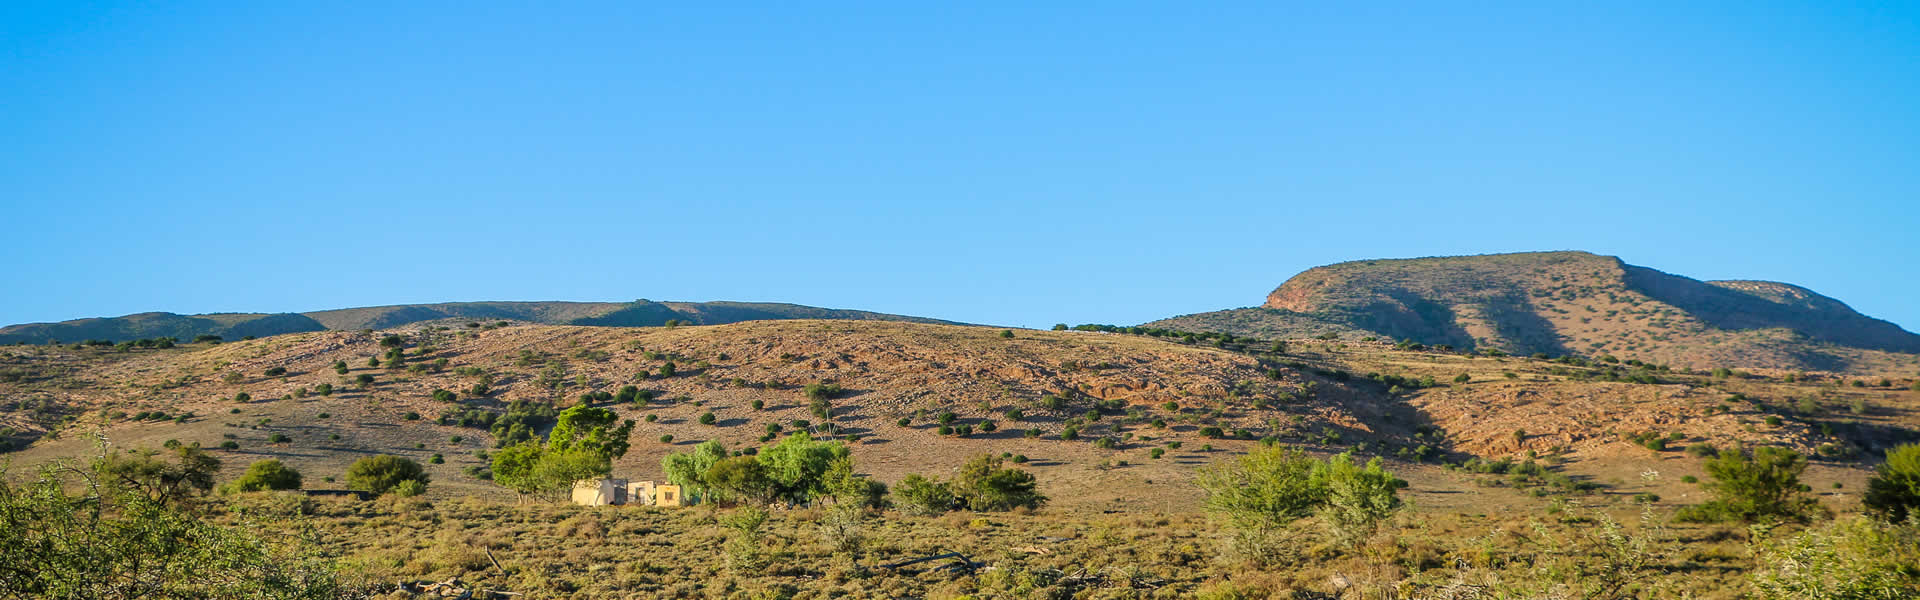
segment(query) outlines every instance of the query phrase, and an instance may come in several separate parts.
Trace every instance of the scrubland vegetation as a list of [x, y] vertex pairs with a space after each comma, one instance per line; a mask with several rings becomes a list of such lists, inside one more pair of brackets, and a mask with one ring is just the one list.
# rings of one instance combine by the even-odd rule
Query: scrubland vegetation
[[[0, 579], [0, 596], [116, 597], [85, 580], [170, 581], [151, 597], [343, 597], [392, 594], [396, 581], [460, 579], [470, 586], [542, 597], [899, 598], [1914, 598], [1920, 454], [1906, 433], [1909, 379], [1841, 377], [1829, 373], [1705, 372], [1603, 356], [1515, 356], [1378, 340], [1265, 340], [1228, 334], [1087, 325], [1044, 331], [800, 323], [705, 332], [665, 328], [643, 339], [618, 332], [520, 328], [320, 335], [167, 348], [82, 347], [71, 354], [106, 366], [74, 366], [22, 353], [19, 408], [65, 414], [36, 452], [104, 431], [109, 438], [136, 433], [159, 451], [94, 450], [94, 457], [8, 467], [3, 547], [34, 548], [40, 558]], [[698, 505], [682, 509], [571, 506], [563, 501], [574, 481], [609, 475], [677, 482]], [[158, 398], [205, 397], [197, 404], [102, 405], [88, 410], [40, 399], [126, 390]], [[182, 563], [228, 569], [201, 580], [174, 581]], [[366, 492], [372, 500], [299, 493], [327, 488]], [[964, 556], [891, 569], [899, 561], [951, 552]], [[169, 547], [151, 534], [190, 540]], [[250, 576], [261, 585], [217, 585]], [[514, 345], [480, 343], [513, 334]]]

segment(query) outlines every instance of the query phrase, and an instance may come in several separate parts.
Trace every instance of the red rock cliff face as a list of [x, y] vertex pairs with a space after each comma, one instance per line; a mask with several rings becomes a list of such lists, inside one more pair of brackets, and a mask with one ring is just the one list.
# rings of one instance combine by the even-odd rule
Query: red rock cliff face
[[1321, 290], [1339, 286], [1334, 277], [1317, 269], [1313, 269], [1302, 273], [1288, 280], [1269, 294], [1263, 306], [1269, 308], [1301, 312], [1310, 312], [1316, 308], [1319, 303], [1319, 294]]

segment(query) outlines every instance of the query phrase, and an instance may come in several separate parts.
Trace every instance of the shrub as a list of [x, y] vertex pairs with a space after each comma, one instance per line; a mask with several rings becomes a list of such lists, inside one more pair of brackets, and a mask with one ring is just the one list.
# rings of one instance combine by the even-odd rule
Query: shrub
[[713, 412], [703, 412], [698, 419], [698, 423], [705, 425], [713, 425], [717, 419]]
[[263, 374], [268, 377], [278, 377], [286, 374], [287, 370], [283, 367], [271, 367], [265, 370]]
[[315, 391], [322, 396], [329, 396], [333, 393], [334, 389], [332, 385], [327, 383], [322, 383], [316, 386]]
[[1383, 469], [1377, 457], [1362, 468], [1353, 464], [1349, 454], [1338, 455], [1322, 463], [1300, 450], [1282, 447], [1266, 447], [1203, 469], [1195, 480], [1205, 494], [1205, 508], [1234, 530], [1230, 543], [1232, 550], [1254, 563], [1271, 562], [1277, 549], [1277, 538], [1293, 521], [1317, 513], [1336, 542], [1351, 544], [1364, 537], [1400, 506], [1397, 481]]
[[1854, 518], [1835, 522], [1790, 537], [1767, 542], [1756, 549], [1755, 566], [1748, 575], [1761, 598], [1792, 600], [1859, 599], [1903, 599], [1916, 597], [1914, 590], [1920, 590], [1920, 571], [1912, 566], [1920, 563], [1920, 528], [1912, 524], [1886, 524], [1863, 518]]
[[1868, 482], [1868, 490], [1862, 502], [1869, 512], [1891, 522], [1903, 522], [1911, 515], [1920, 514], [1920, 444], [1904, 444], [1897, 447], [1887, 453], [1886, 461], [1876, 467], [1875, 474]]
[[1676, 517], [1686, 521], [1709, 521], [1736, 519], [1752, 522], [1786, 519], [1804, 520], [1808, 512], [1818, 505], [1812, 499], [1802, 495], [1802, 486], [1798, 478], [1807, 466], [1805, 458], [1790, 450], [1776, 447], [1760, 447], [1749, 453], [1736, 445], [1703, 464], [1711, 480], [1702, 484], [1716, 499], [1707, 503], [1682, 509]]
[[1157, 459], [1162, 458], [1165, 452], [1164, 448], [1152, 448], [1149, 453], [1150, 458]]
[[349, 489], [365, 491], [378, 495], [383, 495], [404, 481], [416, 481], [423, 488], [431, 480], [419, 463], [403, 457], [388, 455], [378, 455], [358, 460], [351, 465], [346, 474]]
[[279, 459], [267, 459], [251, 463], [243, 475], [233, 483], [231, 489], [242, 492], [273, 490], [287, 490], [300, 488], [302, 484], [302, 475], [296, 470], [284, 464]]
[[1471, 378], [1470, 374], [1462, 373], [1453, 378], [1453, 383], [1462, 384], [1470, 382], [1472, 378]]
[[1010, 339], [1014, 337], [1014, 333], [1010, 330], [1004, 330], [998, 334], [1000, 338], [1006, 339]]
[[236, 450], [239, 448], [239, 444], [235, 441], [231, 440], [227, 440], [222, 442], [219, 446], [220, 448], [230, 450]]
[[925, 516], [941, 514], [953, 509], [955, 505], [955, 498], [949, 484], [917, 474], [909, 474], [892, 488], [893, 503], [902, 511], [908, 514]]
[[269, 439], [269, 443], [280, 444], [289, 443], [291, 440], [289, 436], [281, 433], [273, 433]]
[[760, 399], [756, 399], [751, 401], [751, 408], [756, 411], [763, 410], [764, 408], [764, 401]]
[[389, 493], [395, 496], [402, 497], [414, 497], [424, 494], [427, 488], [427, 484], [421, 480], [413, 479], [401, 481], [390, 488]]
[[409, 411], [403, 414], [403, 419], [409, 421], [415, 421], [419, 420], [422, 416], [418, 413], [413, 411]]
[[1020, 507], [1038, 508], [1049, 500], [1037, 491], [1037, 482], [1033, 475], [1023, 470], [1004, 467], [1001, 458], [990, 455], [982, 455], [970, 460], [962, 467], [952, 483], [952, 488], [957, 499], [971, 509], [978, 511], [1005, 511]]
[[[12, 476], [0, 477], [0, 514], [6, 515], [7, 524], [0, 531], [0, 596], [57, 600], [108, 598], [254, 598], [317, 599], [360, 596], [354, 591], [341, 588], [328, 564], [301, 556], [301, 548], [271, 542], [247, 526], [223, 527], [188, 510], [85, 481], [71, 481], [62, 470], [43, 469], [37, 478], [20, 481]], [[113, 480], [116, 475], [95, 471], [93, 481]]]

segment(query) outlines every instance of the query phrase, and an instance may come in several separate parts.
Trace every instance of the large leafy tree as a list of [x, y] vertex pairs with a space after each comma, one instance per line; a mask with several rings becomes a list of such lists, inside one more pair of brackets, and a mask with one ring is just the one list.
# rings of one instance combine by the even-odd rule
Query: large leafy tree
[[668, 480], [673, 483], [682, 486], [684, 494], [690, 498], [700, 498], [706, 496], [707, 488], [705, 476], [711, 468], [729, 456], [725, 446], [718, 441], [710, 440], [697, 445], [690, 453], [670, 453], [662, 458], [662, 466]]
[[803, 431], [789, 435], [776, 444], [759, 453], [759, 461], [765, 465], [767, 475], [775, 484], [775, 490], [778, 495], [793, 501], [804, 501], [829, 493], [824, 476], [835, 461], [851, 456], [848, 448], [842, 443], [817, 441]]
[[610, 474], [612, 461], [624, 455], [630, 448], [630, 436], [635, 424], [632, 420], [621, 421], [616, 413], [609, 409], [580, 405], [560, 412], [555, 419], [555, 424], [544, 443], [536, 442], [528, 432], [525, 440], [494, 453], [491, 466], [494, 481], [521, 494], [554, 499], [565, 493], [576, 482]]
[[620, 422], [617, 413], [610, 409], [579, 405], [567, 409], [559, 413], [554, 427], [548, 437], [547, 446], [548, 450], [560, 450], [581, 449], [599, 454], [610, 460], [624, 456], [630, 447], [629, 438], [636, 423], [631, 419]]

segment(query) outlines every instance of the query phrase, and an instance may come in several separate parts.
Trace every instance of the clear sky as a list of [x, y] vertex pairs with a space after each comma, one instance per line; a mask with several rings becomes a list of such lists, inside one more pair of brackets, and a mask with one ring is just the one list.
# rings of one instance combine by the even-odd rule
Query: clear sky
[[1914, 330], [1920, 320], [1920, 4], [1777, 2], [1517, 3], [1453, 10], [1454, 3], [886, 3], [684, 8], [701, 3], [270, 2], [208, 3], [17, 2], [0, 4], [0, 324], [141, 312], [296, 311], [383, 304], [473, 300], [750, 300], [864, 309], [993, 324], [1122, 323], [1260, 303], [1269, 290], [1305, 267], [1353, 259], [1581, 248], [1698, 279], [1769, 279], [1801, 284]]

